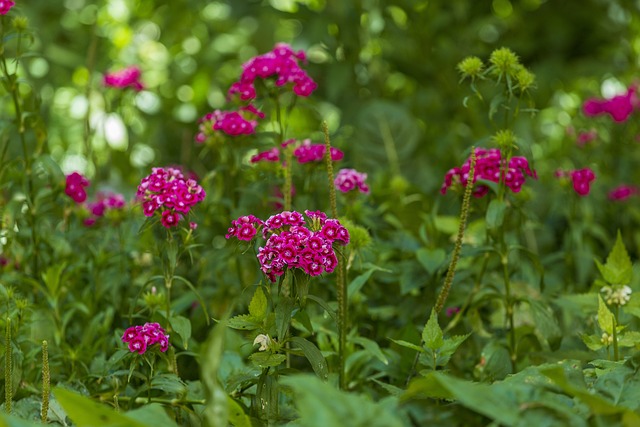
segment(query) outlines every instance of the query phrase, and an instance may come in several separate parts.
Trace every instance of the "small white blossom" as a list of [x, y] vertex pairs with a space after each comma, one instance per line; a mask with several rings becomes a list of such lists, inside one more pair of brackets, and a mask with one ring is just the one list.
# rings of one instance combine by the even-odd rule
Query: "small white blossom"
[[604, 345], [608, 346], [612, 344], [613, 344], [613, 338], [612, 334], [610, 337], [606, 332], [604, 332], [601, 337], [601, 343]]
[[629, 286], [626, 285], [622, 286], [606, 286], [602, 287], [601, 292], [604, 293], [604, 298], [607, 304], [612, 305], [616, 305], [620, 306], [624, 305], [629, 302], [632, 290]]
[[270, 348], [272, 342], [271, 338], [267, 335], [263, 334], [259, 334], [254, 340], [253, 345], [260, 344], [259, 351], [264, 351]]

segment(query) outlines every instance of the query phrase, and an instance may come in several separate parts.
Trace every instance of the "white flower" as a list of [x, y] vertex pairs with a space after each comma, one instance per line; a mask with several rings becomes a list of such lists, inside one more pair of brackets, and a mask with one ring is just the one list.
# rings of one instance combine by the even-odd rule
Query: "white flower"
[[607, 304], [612, 305], [616, 305], [620, 306], [624, 305], [629, 302], [632, 290], [629, 286], [626, 285], [622, 286], [606, 286], [602, 287], [601, 292], [604, 293], [604, 298]]
[[260, 344], [259, 351], [264, 351], [270, 348], [272, 342], [271, 338], [267, 335], [263, 334], [259, 334], [254, 340], [253, 345]]

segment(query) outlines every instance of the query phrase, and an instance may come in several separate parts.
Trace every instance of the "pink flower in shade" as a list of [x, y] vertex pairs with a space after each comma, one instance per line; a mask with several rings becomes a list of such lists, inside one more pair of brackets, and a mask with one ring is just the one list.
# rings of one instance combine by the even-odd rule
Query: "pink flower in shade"
[[142, 326], [134, 326], [125, 330], [122, 339], [123, 342], [128, 344], [128, 347], [131, 352], [135, 352], [139, 354], [144, 354], [148, 348], [158, 343], [160, 352], [166, 352], [169, 346], [169, 335], [167, 335], [164, 329], [157, 323], [146, 323]]
[[266, 116], [254, 106], [250, 104], [240, 108], [238, 111], [222, 111], [218, 110], [208, 113], [199, 120], [199, 130], [195, 138], [196, 143], [202, 143], [215, 136], [216, 131], [221, 131], [226, 134], [232, 136], [247, 135], [255, 133], [258, 122], [255, 117], [262, 119]]
[[260, 152], [250, 158], [251, 163], [257, 163], [262, 161], [271, 162], [280, 162], [280, 153], [279, 148], [275, 147], [269, 150]]
[[243, 235], [243, 229], [248, 229], [247, 236], [253, 238], [257, 235], [258, 227], [263, 227], [262, 237], [266, 240], [265, 246], [260, 247], [257, 256], [264, 274], [273, 282], [287, 270], [297, 268], [312, 276], [333, 272], [338, 262], [333, 247], [334, 242], [339, 242], [345, 246], [349, 241], [349, 234], [347, 230], [338, 220], [326, 218], [326, 213], [305, 211], [311, 224], [307, 224], [303, 215], [295, 211], [284, 211], [272, 216], [264, 222], [252, 215], [241, 217], [233, 221], [226, 238], [235, 237], [241, 240], [246, 240]]
[[169, 167], [165, 168], [153, 168], [151, 174], [143, 179], [138, 187], [136, 196], [142, 203], [144, 215], [150, 217], [154, 215], [156, 211], [160, 211], [162, 225], [168, 228], [177, 226], [181, 218], [187, 215], [194, 206], [205, 198], [206, 194], [203, 188], [192, 178], [187, 179], [179, 168]]
[[86, 206], [91, 216], [84, 220], [84, 226], [93, 226], [99, 218], [104, 216], [107, 211], [121, 209], [125, 207], [125, 200], [123, 195], [109, 192], [110, 193], [99, 192], [95, 201], [87, 203]]
[[358, 172], [354, 169], [341, 169], [337, 174], [334, 183], [335, 187], [340, 191], [346, 193], [356, 189], [365, 194], [369, 194], [369, 188], [365, 182], [368, 174]]
[[624, 201], [634, 196], [640, 195], [640, 189], [634, 186], [628, 185], [620, 185], [609, 192], [608, 197], [610, 200], [619, 201]]
[[598, 134], [596, 130], [592, 129], [588, 131], [582, 131], [577, 135], [576, 144], [581, 147], [593, 141], [597, 138]]
[[123, 89], [129, 87], [133, 88], [136, 91], [140, 91], [144, 89], [144, 85], [140, 82], [141, 70], [136, 66], [130, 66], [118, 71], [109, 73], [106, 74], [103, 79], [103, 83], [105, 86]]
[[585, 115], [591, 117], [603, 114], [609, 114], [615, 122], [620, 123], [624, 122], [628, 119], [635, 109], [640, 108], [640, 101], [637, 94], [637, 87], [634, 85], [629, 88], [625, 94], [617, 95], [609, 99], [597, 99], [593, 98], [586, 100], [583, 104], [583, 111]]
[[9, 0], [0, 0], [0, 15], [6, 15], [9, 11], [15, 4], [13, 1]]
[[89, 186], [90, 184], [89, 180], [85, 177], [77, 172], [74, 172], [66, 176], [65, 194], [72, 198], [76, 203], [81, 203], [85, 201], [87, 197], [85, 187]]
[[460, 312], [460, 307], [454, 306], [450, 307], [449, 306], [446, 310], [446, 315], [447, 317], [451, 317], [459, 312]]
[[575, 192], [581, 196], [585, 196], [589, 194], [590, 190], [590, 184], [594, 181], [596, 177], [594, 172], [589, 168], [582, 168], [584, 169], [565, 171], [559, 170], [555, 172], [555, 176], [559, 178], [564, 178], [562, 177], [570, 178]]
[[[526, 176], [537, 178], [536, 172], [530, 168], [527, 158], [515, 156], [510, 159], [503, 176], [501, 176], [501, 168], [504, 162], [501, 157], [501, 153], [499, 149], [492, 149], [476, 148], [476, 163], [473, 181], [475, 183], [479, 179], [490, 181], [497, 183], [504, 179], [505, 184], [512, 192], [516, 193], [520, 192]], [[459, 183], [463, 186], [466, 186], [470, 169], [471, 160], [469, 158], [462, 166], [451, 169], [445, 174], [445, 178], [440, 193], [445, 194], [448, 189], [455, 183]], [[485, 185], [476, 185], [473, 194], [476, 197], [482, 197], [489, 192], [489, 187]]]
[[252, 58], [242, 66], [243, 70], [240, 79], [232, 84], [228, 92], [229, 96], [238, 95], [240, 99], [246, 101], [256, 98], [255, 79], [269, 79], [274, 78], [276, 86], [292, 85], [293, 91], [298, 96], [307, 97], [317, 88], [316, 84], [299, 65], [299, 61], [306, 61], [306, 54], [302, 51], [295, 52], [288, 44], [278, 43], [271, 52]]
[[[310, 139], [305, 139], [300, 146], [294, 149], [293, 155], [299, 163], [318, 162], [324, 161], [324, 157], [326, 148], [324, 144], [312, 144]], [[339, 161], [344, 157], [344, 153], [340, 150], [334, 147], [331, 147], [331, 157], [332, 161]]]

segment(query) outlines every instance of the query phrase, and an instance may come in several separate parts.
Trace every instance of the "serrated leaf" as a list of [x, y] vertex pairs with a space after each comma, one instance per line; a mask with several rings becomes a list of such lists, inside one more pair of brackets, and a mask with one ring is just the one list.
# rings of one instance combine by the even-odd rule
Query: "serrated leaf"
[[584, 343], [590, 350], [595, 351], [599, 350], [604, 347], [600, 337], [593, 335], [581, 334], [580, 337]]
[[633, 347], [640, 344], [640, 332], [634, 331], [628, 331], [618, 337], [618, 345], [624, 347]]
[[600, 328], [609, 335], [613, 335], [613, 330], [615, 319], [613, 313], [609, 309], [604, 301], [600, 295], [598, 295], [598, 301], [599, 301], [597, 318]]
[[430, 317], [422, 333], [422, 338], [425, 343], [426, 347], [432, 350], [438, 349], [442, 347], [444, 343], [443, 338], [443, 334], [442, 330], [438, 324], [437, 315], [433, 309], [432, 310]]
[[286, 360], [286, 355], [280, 354], [275, 354], [267, 352], [258, 352], [250, 355], [249, 358], [255, 365], [262, 368], [279, 366], [281, 364]]
[[262, 288], [263, 287], [257, 287], [249, 305], [249, 313], [252, 318], [257, 323], [261, 323], [266, 316], [267, 308], [267, 299]]
[[617, 237], [614, 246], [608, 256], [605, 264], [603, 265], [596, 260], [596, 264], [602, 275], [607, 282], [613, 285], [626, 285], [630, 283], [632, 278], [632, 263], [621, 237], [620, 231], [618, 231]]
[[247, 330], [253, 330], [257, 329], [261, 327], [261, 325], [255, 322], [255, 321], [248, 313], [243, 315], [238, 315], [231, 318], [227, 320], [226, 325], [234, 329]]
[[445, 339], [442, 346], [440, 350], [440, 355], [449, 357], [455, 353], [458, 348], [471, 334], [464, 335], [460, 335], [454, 336], [450, 338]]

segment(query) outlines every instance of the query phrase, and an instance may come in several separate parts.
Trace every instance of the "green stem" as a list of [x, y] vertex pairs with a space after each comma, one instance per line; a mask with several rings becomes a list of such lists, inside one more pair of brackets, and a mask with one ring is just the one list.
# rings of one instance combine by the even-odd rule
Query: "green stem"
[[50, 397], [50, 373], [48, 353], [48, 344], [45, 339], [42, 343], [42, 396], [41, 419], [43, 424], [47, 422]]
[[12, 382], [12, 356], [11, 333], [11, 320], [8, 316], [6, 319], [5, 342], [5, 407], [5, 411], [10, 415], [12, 408], [13, 389]]
[[613, 349], [614, 353], [613, 357], [615, 362], [619, 360], [619, 352], [617, 332], [617, 328], [619, 312], [619, 307], [620, 306], [616, 305], [614, 311], [614, 316], [612, 320], [613, 324], [612, 332], [613, 344]]
[[[346, 340], [348, 325], [348, 300], [346, 284], [345, 257], [341, 251], [338, 255], [337, 278], [338, 326], [339, 343], [338, 354], [339, 388], [344, 391], [347, 387], [345, 367], [346, 363]], [[322, 126], [325, 138], [325, 160], [328, 180], [330, 203], [333, 217], [337, 219], [338, 215], [336, 191], [334, 183], [334, 177], [333, 166], [331, 156], [331, 146], [329, 132], [327, 122], [323, 121]]]
[[513, 298], [511, 294], [508, 264], [508, 254], [502, 254], [501, 261], [503, 268], [503, 273], [505, 288], [505, 304], [509, 333], [509, 350], [512, 363], [515, 369], [516, 357], [516, 338], [514, 324], [514, 313]]

